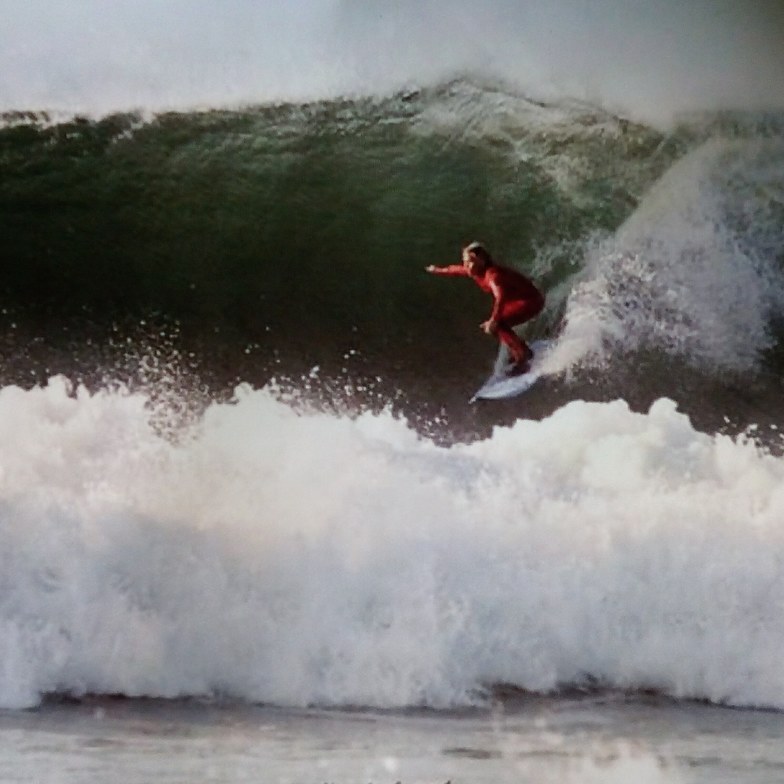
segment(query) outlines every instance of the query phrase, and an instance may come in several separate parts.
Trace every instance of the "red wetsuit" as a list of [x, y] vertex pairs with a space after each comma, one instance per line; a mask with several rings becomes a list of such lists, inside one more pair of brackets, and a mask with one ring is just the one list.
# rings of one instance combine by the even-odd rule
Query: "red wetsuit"
[[509, 349], [515, 362], [520, 363], [531, 356], [530, 349], [511, 328], [524, 323], [541, 313], [546, 300], [530, 279], [517, 271], [495, 264], [490, 264], [481, 275], [472, 274], [464, 265], [453, 265], [431, 268], [434, 274], [469, 277], [483, 290], [491, 294], [495, 300], [490, 319], [498, 324], [498, 337]]

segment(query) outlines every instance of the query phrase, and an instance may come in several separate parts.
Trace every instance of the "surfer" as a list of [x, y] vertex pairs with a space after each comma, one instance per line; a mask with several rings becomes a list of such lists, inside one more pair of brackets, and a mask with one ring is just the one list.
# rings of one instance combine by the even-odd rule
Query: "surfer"
[[491, 294], [495, 300], [490, 318], [481, 324], [480, 328], [489, 335], [495, 335], [510, 351], [513, 363], [511, 373], [524, 372], [533, 354], [530, 348], [514, 331], [512, 327], [525, 323], [539, 314], [544, 306], [545, 298], [529, 278], [518, 272], [495, 263], [487, 249], [481, 243], [473, 242], [462, 250], [462, 263], [440, 267], [433, 265], [426, 267], [427, 272], [439, 275], [470, 277], [482, 290]]

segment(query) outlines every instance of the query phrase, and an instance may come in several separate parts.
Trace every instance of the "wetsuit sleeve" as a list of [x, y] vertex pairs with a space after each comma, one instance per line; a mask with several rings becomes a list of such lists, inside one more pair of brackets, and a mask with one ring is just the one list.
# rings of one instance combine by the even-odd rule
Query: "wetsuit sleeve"
[[466, 268], [462, 265], [449, 265], [442, 267], [434, 267], [431, 272], [434, 274], [448, 276], [468, 276], [469, 274]]

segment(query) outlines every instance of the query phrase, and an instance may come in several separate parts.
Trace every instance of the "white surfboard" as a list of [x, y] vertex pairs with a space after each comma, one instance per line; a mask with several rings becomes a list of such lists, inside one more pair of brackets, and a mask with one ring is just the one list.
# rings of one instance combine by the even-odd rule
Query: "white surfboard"
[[544, 361], [552, 345], [552, 340], [540, 340], [530, 344], [534, 354], [528, 371], [519, 375], [509, 376], [504, 371], [507, 359], [507, 353], [505, 349], [496, 362], [496, 366], [493, 373], [470, 399], [471, 403], [481, 400], [492, 400], [509, 398], [523, 393], [535, 384], [538, 379], [542, 377]]

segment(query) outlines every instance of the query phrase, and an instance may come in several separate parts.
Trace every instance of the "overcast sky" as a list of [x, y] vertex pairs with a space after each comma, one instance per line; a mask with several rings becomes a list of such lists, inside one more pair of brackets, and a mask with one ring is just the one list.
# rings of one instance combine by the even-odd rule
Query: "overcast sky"
[[462, 73], [496, 76], [538, 95], [567, 94], [647, 118], [665, 118], [685, 109], [784, 107], [784, 0], [457, 0], [0, 0], [0, 109], [55, 109], [101, 113], [115, 109], [189, 107], [329, 96], [347, 92], [390, 91], [404, 85], [427, 84]]

